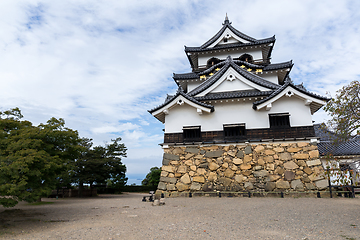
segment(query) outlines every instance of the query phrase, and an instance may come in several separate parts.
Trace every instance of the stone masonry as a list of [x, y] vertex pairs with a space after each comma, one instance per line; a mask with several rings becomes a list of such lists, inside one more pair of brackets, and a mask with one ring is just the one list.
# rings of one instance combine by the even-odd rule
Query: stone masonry
[[223, 191], [239, 192], [243, 191], [272, 192], [310, 191], [327, 189], [327, 181], [323, 175], [324, 170], [321, 163], [317, 146], [307, 142], [302, 142], [288, 143], [284, 142], [282, 143], [269, 143], [234, 145], [223, 146], [219, 145], [201, 146], [171, 147], [164, 149], [161, 177], [159, 182], [157, 194], [162, 193], [175, 196], [182, 192], [200, 192]]

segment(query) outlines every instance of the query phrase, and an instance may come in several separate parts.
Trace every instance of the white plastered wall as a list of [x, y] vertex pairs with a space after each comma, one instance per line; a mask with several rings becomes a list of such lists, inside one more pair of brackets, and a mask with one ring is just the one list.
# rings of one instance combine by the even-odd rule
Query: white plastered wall
[[263, 78], [267, 80], [276, 84], [279, 84], [278, 75], [279, 74], [272, 72], [274, 73], [264, 72], [262, 74], [258, 74], [258, 76]]
[[292, 127], [301, 126], [312, 126], [312, 120], [309, 106], [305, 105], [303, 100], [293, 96], [289, 98], [284, 96], [272, 104], [272, 108], [268, 111], [264, 110], [256, 111], [252, 108], [252, 101], [248, 101], [244, 102], [242, 99], [238, 102], [237, 100], [230, 100], [216, 103], [212, 102], [215, 107], [215, 111], [211, 113], [198, 114], [196, 109], [186, 104], [172, 108], [166, 116], [165, 121], [165, 133], [173, 133], [182, 132], [183, 126], [201, 126], [201, 131], [223, 131], [223, 124], [245, 123], [247, 129], [265, 128], [269, 128], [269, 120], [268, 115], [274, 113], [290, 113], [290, 123]]

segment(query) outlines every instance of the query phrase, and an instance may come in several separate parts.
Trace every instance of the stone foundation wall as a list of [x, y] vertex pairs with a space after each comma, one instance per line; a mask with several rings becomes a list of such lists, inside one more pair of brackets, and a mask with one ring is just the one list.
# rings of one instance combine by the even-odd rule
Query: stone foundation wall
[[327, 185], [327, 179], [324, 179], [323, 174], [324, 170], [321, 163], [317, 146], [307, 142], [283, 143], [271, 143], [232, 145], [223, 146], [219, 145], [201, 146], [171, 147], [164, 149], [163, 163], [161, 175], [157, 193], [164, 193], [176, 195], [175, 193], [184, 192], [189, 192], [230, 191], [234, 192], [247, 191], [286, 191], [305, 191], [326, 189]]

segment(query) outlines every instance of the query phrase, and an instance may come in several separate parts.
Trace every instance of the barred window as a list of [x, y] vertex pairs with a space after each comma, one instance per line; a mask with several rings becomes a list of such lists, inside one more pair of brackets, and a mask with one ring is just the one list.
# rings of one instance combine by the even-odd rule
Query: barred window
[[245, 124], [224, 124], [223, 126], [224, 130], [224, 134], [225, 138], [232, 138], [241, 136], [245, 136], [246, 133]]
[[286, 128], [290, 127], [289, 113], [283, 113], [279, 114], [269, 114], [270, 128]]
[[201, 127], [199, 126], [193, 126], [189, 127], [183, 127], [183, 136], [184, 140], [200, 140], [201, 138]]

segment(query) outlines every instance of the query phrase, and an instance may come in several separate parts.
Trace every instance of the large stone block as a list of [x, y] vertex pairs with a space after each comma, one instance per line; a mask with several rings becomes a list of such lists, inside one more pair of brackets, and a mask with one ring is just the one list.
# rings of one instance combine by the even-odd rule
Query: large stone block
[[300, 167], [293, 161], [290, 161], [285, 163], [284, 164], [284, 168], [290, 170], [292, 170], [295, 169]]
[[246, 153], [244, 154], [248, 154], [252, 153], [252, 149], [251, 146], [246, 146], [244, 152]]
[[244, 187], [246, 190], [250, 190], [254, 189], [254, 187], [252, 183], [250, 182], [245, 182]]
[[195, 154], [199, 153], [199, 149], [194, 147], [186, 147], [186, 151], [185, 149], [186, 152]]
[[290, 147], [292, 148], [288, 148], [287, 151], [291, 153], [298, 152], [303, 149], [296, 147]]
[[185, 191], [189, 189], [189, 186], [184, 184], [180, 182], [179, 181], [176, 185], [177, 190], [180, 192]]
[[210, 182], [215, 181], [217, 180], [217, 174], [214, 172], [210, 172], [208, 177], [208, 181], [212, 181]]
[[228, 187], [231, 183], [232, 182], [231, 179], [224, 177], [220, 177], [222, 178], [218, 178], [220, 179], [218, 180], [220, 184], [221, 184], [226, 187]]
[[183, 165], [181, 166], [179, 166], [177, 170], [178, 173], [186, 173], [187, 171], [187, 167]]
[[180, 160], [180, 159], [179, 155], [170, 154], [168, 153], [164, 153], [163, 157], [164, 159], [173, 160]]
[[164, 177], [160, 177], [160, 182], [172, 183], [176, 183], [177, 179], [176, 178]]
[[267, 182], [265, 185], [265, 191], [269, 191], [267, 192], [272, 191], [275, 189], [276, 185], [276, 183], [274, 182]]
[[317, 150], [313, 150], [309, 152], [309, 155], [311, 159], [316, 158], [320, 157], [319, 156], [319, 151]]
[[175, 171], [175, 167], [171, 166], [162, 166], [162, 170], [165, 171], [173, 173]]
[[271, 150], [267, 150], [269, 149], [265, 150], [265, 155], [274, 155], [275, 153], [275, 151]]
[[227, 168], [224, 172], [224, 176], [228, 178], [232, 178], [234, 175], [234, 171], [230, 170], [232, 169]]
[[204, 183], [205, 182], [205, 178], [202, 176], [194, 176], [193, 178], [193, 182], [197, 182]]
[[197, 191], [201, 189], [201, 184], [196, 182], [193, 182], [190, 186], [190, 190], [192, 190]]
[[239, 152], [238, 150], [236, 157], [239, 158], [243, 158], [244, 156], [244, 152], [240, 150]]
[[209, 182], [207, 182], [202, 186], [202, 190], [206, 192], [211, 191], [213, 191], [213, 184]]
[[293, 158], [296, 159], [308, 159], [309, 158], [309, 154], [305, 153], [297, 153], [293, 155]]
[[264, 150], [264, 146], [260, 145], [257, 145], [255, 149], [253, 149], [257, 152], [260, 152]]
[[205, 170], [208, 166], [208, 163], [207, 162], [205, 163], [201, 163], [199, 166], [199, 168], [205, 168]]
[[175, 184], [167, 184], [166, 189], [169, 191], [175, 191], [176, 189]]
[[265, 181], [269, 182], [273, 182], [276, 181], [282, 177], [278, 175], [269, 175], [267, 179]]
[[191, 181], [190, 177], [187, 173], [183, 175], [180, 179], [181, 182], [185, 184], [189, 184]]
[[162, 165], [165, 166], [169, 165], [172, 160], [167, 159], [163, 158]]
[[243, 163], [243, 160], [239, 158], [233, 158], [233, 162], [234, 164], [239, 165]]
[[320, 190], [326, 189], [328, 186], [328, 181], [327, 179], [323, 179], [323, 180], [316, 181], [315, 183], [317, 188]]
[[321, 165], [321, 163], [320, 159], [315, 159], [317, 160], [306, 161], [306, 164], [310, 167], [314, 166]]
[[296, 179], [298, 180], [293, 180], [291, 183], [291, 188], [297, 191], [302, 191], [304, 188], [304, 186], [300, 179]]
[[162, 182], [159, 182], [158, 187], [159, 190], [166, 190], [166, 183]]
[[284, 152], [284, 148], [278, 147], [277, 147], [273, 149], [275, 152], [280, 153]]
[[289, 189], [290, 187], [290, 185], [288, 181], [280, 180], [276, 182], [276, 188], [281, 189]]
[[314, 183], [310, 182], [311, 183], [305, 183], [305, 185], [306, 189], [311, 190], [316, 190], [316, 187]]
[[217, 170], [220, 166], [214, 162], [210, 162], [208, 166], [211, 171], [213, 171]]
[[287, 152], [283, 153], [280, 153], [279, 155], [279, 159], [283, 161], [291, 160], [291, 154]]
[[246, 179], [247, 178], [242, 175], [236, 175], [234, 179], [235, 179], [236, 182], [241, 183], [246, 180]]
[[307, 146], [310, 144], [306, 142], [299, 142], [297, 143], [298, 147], [302, 148]]
[[196, 154], [189, 153], [185, 155], [185, 158], [186, 160], [189, 159], [195, 155]]
[[240, 164], [240, 169], [243, 170], [247, 170], [251, 169], [251, 165], [249, 164], [242, 164], [241, 166]]
[[295, 177], [295, 172], [289, 171], [285, 171], [284, 176], [284, 178], [288, 181], [293, 180]]
[[181, 147], [177, 147], [173, 150], [173, 154], [177, 155], [182, 154], [184, 153], [183, 149], [179, 148]]
[[205, 157], [212, 158], [216, 158], [222, 156], [222, 154], [225, 152], [222, 150], [218, 150], [214, 151], [208, 151], [205, 153]]
[[258, 177], [257, 178], [261, 177], [265, 177], [269, 175], [268, 171], [264, 170], [259, 170], [261, 171], [254, 171], [253, 173], [254, 177]]
[[241, 186], [236, 182], [232, 183], [230, 185], [230, 191], [236, 192], [241, 191], [243, 190]]

